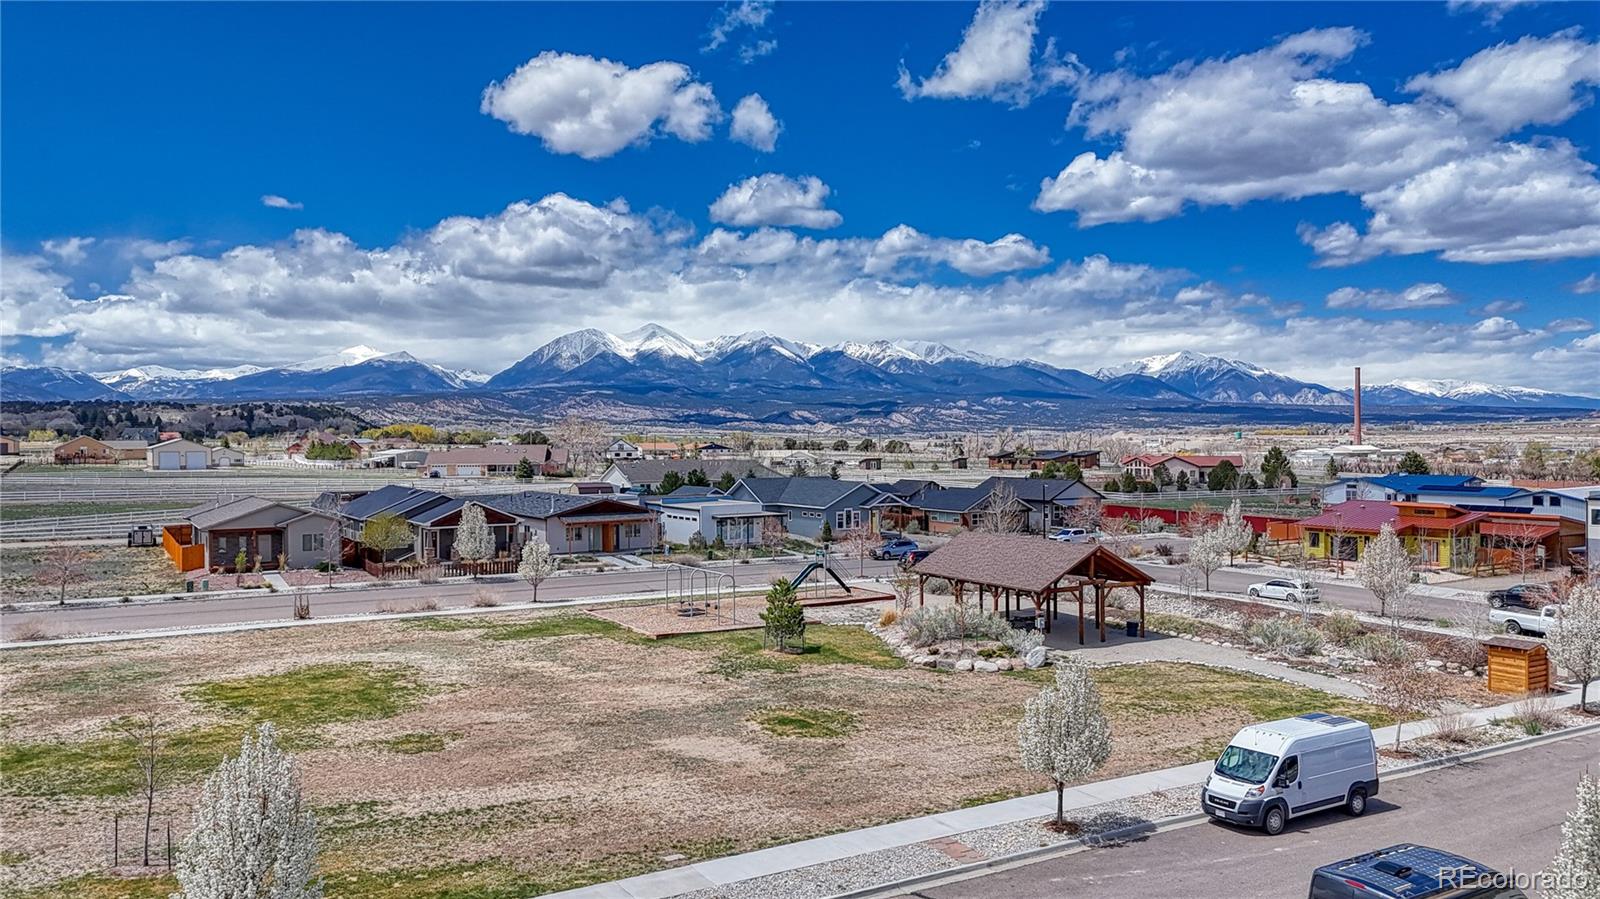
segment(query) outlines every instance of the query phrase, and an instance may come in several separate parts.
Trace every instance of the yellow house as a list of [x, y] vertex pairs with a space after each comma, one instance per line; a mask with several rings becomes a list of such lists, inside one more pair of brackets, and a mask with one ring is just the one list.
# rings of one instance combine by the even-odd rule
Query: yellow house
[[1476, 525], [1486, 514], [1464, 510], [1445, 504], [1406, 502], [1350, 501], [1325, 507], [1322, 514], [1300, 522], [1302, 549], [1308, 559], [1359, 561], [1369, 541], [1379, 534], [1383, 525], [1390, 525], [1420, 567], [1443, 569], [1457, 563], [1470, 564], [1475, 556], [1477, 542]]

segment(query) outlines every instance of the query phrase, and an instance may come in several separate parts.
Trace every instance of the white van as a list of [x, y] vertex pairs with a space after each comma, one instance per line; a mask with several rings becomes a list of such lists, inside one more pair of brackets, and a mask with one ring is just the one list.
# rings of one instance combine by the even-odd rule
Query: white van
[[1202, 790], [1202, 809], [1216, 819], [1261, 828], [1273, 836], [1281, 832], [1290, 818], [1342, 806], [1351, 815], [1360, 816], [1379, 788], [1375, 743], [1369, 725], [1358, 720], [1317, 712], [1277, 721], [1248, 726], [1238, 733], [1223, 752]]

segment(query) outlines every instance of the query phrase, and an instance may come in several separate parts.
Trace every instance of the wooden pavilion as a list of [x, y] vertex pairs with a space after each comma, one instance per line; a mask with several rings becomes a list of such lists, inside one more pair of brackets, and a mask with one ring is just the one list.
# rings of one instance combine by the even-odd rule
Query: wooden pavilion
[[1145, 636], [1145, 591], [1154, 580], [1137, 567], [1098, 544], [1059, 542], [1012, 534], [967, 533], [959, 535], [912, 567], [911, 572], [919, 578], [919, 605], [925, 602], [926, 581], [931, 577], [950, 581], [956, 599], [961, 602], [966, 588], [976, 587], [980, 609], [987, 598], [993, 611], [1004, 609], [1009, 618], [1014, 603], [1021, 610], [1024, 600], [1031, 602], [1035, 618], [1043, 617], [1045, 630], [1049, 632], [1062, 596], [1078, 600], [1078, 643], [1084, 644], [1086, 592], [1092, 591], [1092, 605], [1101, 643], [1105, 641], [1105, 598], [1109, 590], [1121, 587], [1133, 588], [1139, 596], [1139, 637]]

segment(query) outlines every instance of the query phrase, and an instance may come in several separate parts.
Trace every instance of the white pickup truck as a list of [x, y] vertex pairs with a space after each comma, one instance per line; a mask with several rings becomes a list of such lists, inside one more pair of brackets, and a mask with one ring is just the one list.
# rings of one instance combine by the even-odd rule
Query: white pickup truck
[[1491, 621], [1502, 626], [1506, 633], [1514, 635], [1525, 633], [1544, 635], [1548, 632], [1559, 613], [1560, 607], [1556, 605], [1545, 605], [1536, 612], [1531, 610], [1519, 610], [1512, 608], [1490, 610], [1488, 616]]

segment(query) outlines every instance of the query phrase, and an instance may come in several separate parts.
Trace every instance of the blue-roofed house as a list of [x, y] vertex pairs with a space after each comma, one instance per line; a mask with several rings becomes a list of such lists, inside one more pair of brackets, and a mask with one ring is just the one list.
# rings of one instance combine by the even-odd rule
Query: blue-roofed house
[[1382, 475], [1359, 475], [1345, 476], [1323, 488], [1322, 505], [1327, 506], [1350, 501], [1422, 501], [1417, 498], [1418, 492], [1439, 487], [1462, 487], [1483, 484], [1482, 478], [1468, 475], [1413, 475], [1393, 473]]

